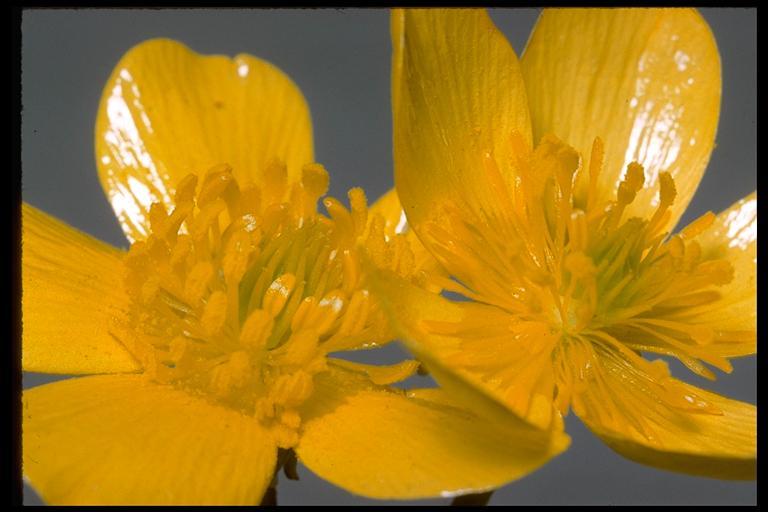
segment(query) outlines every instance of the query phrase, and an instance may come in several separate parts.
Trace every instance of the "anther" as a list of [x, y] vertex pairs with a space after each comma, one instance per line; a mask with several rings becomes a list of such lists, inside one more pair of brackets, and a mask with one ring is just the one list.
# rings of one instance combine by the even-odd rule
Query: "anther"
[[278, 360], [282, 365], [297, 366], [304, 366], [316, 353], [318, 345], [318, 334], [312, 329], [305, 329], [305, 330], [294, 332], [289, 340], [283, 345], [272, 352], [272, 357]]
[[163, 226], [167, 218], [167, 213], [165, 208], [163, 204], [159, 202], [151, 204], [149, 214], [150, 226], [153, 233], [161, 233], [163, 230]]
[[178, 204], [190, 201], [192, 201], [194, 197], [198, 179], [196, 175], [192, 174], [187, 174], [179, 183], [176, 188], [176, 191], [174, 195], [175, 203]]
[[569, 231], [568, 230], [570, 239], [569, 246], [573, 252], [578, 252], [586, 250], [589, 239], [588, 226], [585, 212], [581, 210], [576, 210], [571, 213]]
[[660, 204], [659, 208], [667, 207], [673, 204], [677, 194], [673, 178], [669, 172], [663, 172], [658, 175], [659, 183], [659, 194]]
[[293, 290], [296, 283], [296, 279], [294, 275], [290, 273], [286, 273], [275, 279], [266, 291], [263, 298], [262, 304], [262, 308], [274, 317], [278, 315], [283, 308]]
[[247, 270], [249, 258], [252, 251], [250, 237], [246, 231], [236, 231], [229, 239], [224, 251], [224, 255], [222, 261], [222, 267], [225, 277], [226, 282], [234, 285], [238, 283]]
[[336, 228], [336, 233], [340, 240], [348, 242], [354, 235], [354, 222], [348, 210], [337, 200], [331, 197], [326, 197], [323, 201], [324, 206], [333, 220]]
[[170, 357], [173, 361], [177, 363], [182, 360], [188, 349], [188, 341], [181, 336], [177, 336], [170, 342], [169, 347], [169, 353]]
[[272, 394], [275, 403], [279, 404], [285, 407], [294, 407], [300, 405], [311, 395], [313, 388], [312, 376], [305, 372], [300, 370], [290, 374], [282, 375], [277, 378], [273, 385]]
[[692, 241], [687, 244], [682, 264], [685, 271], [690, 271], [699, 261], [701, 259], [702, 251], [701, 247], [699, 243], [695, 241]]
[[161, 264], [167, 261], [170, 255], [170, 251], [167, 243], [163, 240], [151, 235], [147, 242], [146, 248], [148, 254], [154, 261], [155, 264]]
[[203, 314], [200, 322], [203, 329], [208, 335], [214, 335], [219, 334], [225, 325], [227, 314], [227, 295], [221, 291], [215, 291], [210, 296], [204, 308]]
[[713, 260], [700, 263], [696, 268], [696, 273], [707, 278], [708, 281], [715, 285], [720, 286], [730, 283], [733, 279], [734, 275], [734, 268], [727, 260]]
[[141, 300], [143, 304], [149, 304], [156, 297], [160, 287], [159, 278], [155, 276], [151, 276], [151, 277], [147, 279], [141, 287]]
[[367, 292], [358, 289], [352, 296], [347, 309], [344, 314], [341, 324], [337, 330], [338, 336], [345, 336], [350, 335], [361, 329], [367, 319], [370, 303]]
[[358, 235], [362, 234], [366, 226], [368, 213], [367, 208], [367, 200], [363, 189], [356, 187], [348, 190], [348, 197], [350, 205], [351, 216], [353, 221], [355, 235]]
[[345, 300], [344, 294], [339, 290], [333, 290], [327, 294], [318, 302], [315, 297], [308, 297], [303, 300], [294, 315], [291, 324], [291, 330], [295, 332], [303, 329], [310, 328], [314, 329], [319, 335], [323, 335], [332, 327], [343, 307]]
[[220, 198], [224, 198], [224, 193], [227, 188], [236, 185], [229, 166], [224, 163], [209, 170], [204, 179], [201, 190], [197, 198], [198, 207], [202, 207]]
[[286, 410], [282, 412], [280, 418], [280, 422], [287, 427], [294, 430], [300, 426], [301, 422], [301, 418], [299, 414], [294, 410]]
[[667, 249], [672, 257], [676, 259], [682, 259], [685, 253], [685, 245], [680, 236], [674, 234], [666, 244]]
[[342, 289], [346, 294], [351, 294], [358, 284], [360, 280], [361, 272], [359, 260], [357, 258], [350, 250], [344, 250], [342, 258], [342, 268], [343, 272]]
[[252, 350], [266, 348], [267, 342], [274, 326], [274, 317], [269, 313], [261, 309], [257, 309], [252, 311], [241, 328], [239, 340], [241, 345]]
[[634, 201], [636, 194], [642, 187], [644, 183], [644, 169], [638, 162], [631, 162], [627, 167], [627, 171], [624, 179], [619, 186], [617, 196], [617, 201], [623, 205], [627, 205]]
[[582, 252], [574, 252], [567, 255], [565, 259], [565, 268], [575, 277], [580, 279], [585, 277], [594, 276], [596, 269], [591, 259]]
[[659, 205], [656, 211], [650, 221], [647, 228], [647, 238], [651, 238], [659, 232], [659, 229], [666, 225], [671, 215], [668, 210], [670, 205], [672, 205], [676, 196], [676, 190], [673, 178], [669, 172], [663, 172], [658, 175], [659, 183]]
[[594, 203], [597, 199], [598, 178], [603, 166], [604, 154], [604, 145], [602, 139], [596, 137], [593, 142], [590, 156], [589, 167], [589, 183], [587, 203], [587, 211], [591, 211], [594, 206]]
[[712, 225], [716, 217], [714, 213], [710, 211], [708, 211], [685, 227], [680, 233], [680, 237], [690, 240], [703, 232]]
[[305, 165], [302, 169], [302, 185], [312, 202], [316, 201], [320, 197], [326, 194], [327, 190], [328, 190], [329, 178], [327, 171], [321, 164], [315, 163]]
[[196, 264], [187, 275], [186, 281], [184, 287], [184, 293], [185, 297], [191, 304], [195, 304], [199, 302], [207, 292], [214, 276], [214, 269], [212, 264], [207, 261], [203, 261]]
[[[260, 189], [252, 185], [241, 190], [239, 203], [238, 204], [238, 213], [241, 217], [250, 216], [253, 218], [261, 212], [261, 193]], [[247, 231], [253, 231], [253, 229], [246, 228]]]
[[578, 153], [571, 147], [564, 144], [558, 140], [555, 153], [553, 155], [554, 159], [553, 163], [555, 166], [555, 176], [563, 195], [567, 201], [570, 196], [573, 183], [573, 178], [579, 167], [580, 157]]
[[231, 354], [228, 360], [220, 365], [214, 368], [211, 374], [211, 385], [216, 395], [222, 398], [226, 397], [235, 389], [243, 385], [245, 382], [249, 373], [250, 365], [250, 360], [248, 354], [242, 350]]
[[226, 209], [226, 204], [223, 200], [217, 199], [209, 203], [201, 209], [195, 221], [190, 233], [190, 234], [196, 242], [208, 235], [210, 227], [215, 224], [218, 228], [218, 218], [220, 213]]

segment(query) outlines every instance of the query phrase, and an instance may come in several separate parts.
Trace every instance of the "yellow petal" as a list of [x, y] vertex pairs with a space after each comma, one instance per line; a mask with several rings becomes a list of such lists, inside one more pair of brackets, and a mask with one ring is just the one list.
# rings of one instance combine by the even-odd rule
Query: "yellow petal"
[[542, 329], [530, 330], [533, 324], [515, 323], [511, 315], [497, 308], [476, 303], [451, 301], [415, 286], [389, 272], [369, 269], [371, 290], [380, 301], [384, 311], [396, 332], [416, 358], [424, 364], [437, 382], [457, 399], [479, 414], [495, 421], [508, 421], [510, 413], [524, 423], [546, 430], [558, 431], [562, 429], [562, 419], [555, 410], [552, 398], [554, 382], [548, 348], [555, 341]]
[[115, 375], [76, 378], [26, 390], [23, 397], [23, 473], [42, 497], [50, 504], [258, 504], [272, 477], [276, 459], [276, 447], [271, 437], [251, 418], [172, 388], [149, 383], [140, 376], [122, 376]]
[[525, 91], [516, 55], [505, 38], [494, 25], [484, 10], [431, 9], [427, 10], [394, 10], [391, 21], [393, 50], [392, 79], [395, 180], [399, 196], [411, 224], [421, 235], [421, 224], [430, 217], [438, 216], [447, 202], [491, 210], [496, 197], [491, 189], [493, 182], [483, 169], [488, 160], [494, 161], [504, 179], [511, 180], [512, 133], [516, 132], [530, 145], [530, 124]]
[[547, 433], [530, 429], [500, 428], [459, 407], [441, 390], [425, 390], [406, 394], [373, 385], [362, 376], [342, 370], [334, 369], [316, 380], [317, 389], [314, 399], [303, 413], [305, 420], [303, 433], [297, 452], [300, 460], [318, 475], [354, 493], [375, 498], [418, 498], [478, 492], [495, 488], [530, 473], [567, 448], [569, 440], [564, 434], [551, 439]]
[[266, 167], [275, 158], [286, 164], [289, 181], [301, 178], [301, 167], [313, 160], [311, 124], [308, 108], [300, 91], [286, 75], [269, 63], [245, 54], [230, 58], [222, 56], [202, 56], [173, 40], [157, 39], [142, 43], [130, 50], [116, 66], [103, 92], [96, 125], [96, 156], [101, 182], [129, 240], [143, 239], [147, 233], [150, 203], [160, 201], [170, 207], [176, 183], [189, 173], [203, 173], [213, 166], [224, 163], [231, 165], [235, 176], [241, 184], [261, 181]]
[[731, 282], [717, 289], [722, 298], [705, 310], [698, 313], [695, 318], [712, 327], [718, 334], [709, 348], [723, 356], [738, 356], [752, 354], [756, 351], [756, 316], [757, 312], [756, 297], [756, 285], [757, 198], [755, 191], [718, 215], [712, 226], [697, 238], [702, 248], [702, 259], [724, 259], [733, 265], [734, 274]]
[[391, 365], [372, 365], [335, 358], [328, 358], [328, 361], [340, 368], [366, 376], [372, 383], [380, 385], [387, 385], [407, 379], [416, 373], [419, 366], [419, 362], [414, 360], [405, 360], [399, 363]]
[[395, 188], [392, 188], [373, 203], [370, 208], [369, 223], [375, 215], [380, 215], [384, 220], [384, 231], [389, 237], [407, 230], [407, 220]]
[[384, 219], [384, 235], [389, 238], [399, 235], [403, 235], [414, 257], [413, 265], [415, 269], [423, 270], [430, 275], [446, 275], [445, 271], [439, 263], [425, 247], [409, 224], [395, 188], [392, 188], [378, 199], [370, 208], [368, 219], [368, 231], [377, 215]]
[[[661, 383], [663, 389], [676, 389], [682, 403], [674, 407], [669, 406], [646, 387], [640, 386], [638, 376], [626, 371], [617, 371], [602, 359], [599, 364], [609, 366], [602, 373], [604, 386], [589, 386], [585, 392], [574, 400], [574, 410], [590, 429], [617, 452], [637, 462], [673, 471], [722, 479], [754, 479], [756, 466], [756, 409], [753, 405], [729, 399], [684, 383], [671, 377]], [[638, 426], [646, 432], [640, 433]]]
[[25, 371], [71, 374], [109, 373], [137, 371], [140, 367], [119, 341], [124, 335], [119, 324], [128, 305], [128, 299], [123, 291], [123, 252], [86, 235], [25, 203], [22, 206], [22, 366]]
[[576, 148], [586, 159], [595, 137], [601, 137], [605, 144], [605, 161], [599, 184], [603, 198], [614, 200], [617, 186], [628, 163], [636, 161], [645, 166], [646, 189], [642, 190], [627, 211], [629, 215], [645, 216], [658, 202], [658, 174], [667, 171], [674, 178], [678, 194], [671, 211], [672, 226], [685, 209], [698, 185], [710, 156], [718, 122], [721, 87], [719, 55], [713, 35], [703, 18], [693, 9], [553, 9], [544, 11], [533, 31], [521, 61], [529, 101], [535, 141], [548, 133], [553, 133]]

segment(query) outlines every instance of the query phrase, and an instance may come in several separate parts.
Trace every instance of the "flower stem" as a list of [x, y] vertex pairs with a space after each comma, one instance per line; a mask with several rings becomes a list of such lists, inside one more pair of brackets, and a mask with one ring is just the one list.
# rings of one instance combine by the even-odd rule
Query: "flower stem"
[[281, 462], [283, 471], [285, 476], [289, 479], [299, 481], [299, 476], [297, 470], [297, 460], [295, 452], [291, 449], [289, 450], [284, 450], [279, 458]]
[[279, 448], [277, 462], [271, 482], [262, 499], [260, 506], [277, 506], [277, 486], [279, 482], [279, 474], [282, 469], [287, 479], [294, 480], [299, 480], [299, 476], [297, 470], [297, 460], [295, 452], [291, 449], [288, 450]]
[[266, 491], [259, 506], [277, 506], [277, 490], [276, 486], [270, 486]]

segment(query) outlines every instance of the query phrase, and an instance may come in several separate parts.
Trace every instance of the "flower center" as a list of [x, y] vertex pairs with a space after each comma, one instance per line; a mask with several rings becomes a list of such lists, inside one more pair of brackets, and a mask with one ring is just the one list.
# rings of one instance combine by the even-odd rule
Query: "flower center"
[[160, 202], [150, 208], [151, 233], [146, 240], [133, 243], [128, 254], [126, 285], [133, 304], [130, 316], [132, 331], [137, 334], [130, 349], [143, 364], [148, 379], [181, 387], [252, 415], [275, 432], [281, 447], [295, 446], [300, 423], [299, 406], [313, 393], [313, 376], [325, 370], [327, 353], [389, 341], [381, 314], [373, 307], [368, 292], [360, 286], [361, 272], [355, 245], [365, 232], [368, 214], [364, 193], [359, 188], [350, 190], [351, 211], [332, 198], [323, 200], [330, 217], [316, 214], [316, 201], [327, 191], [328, 173], [318, 164], [305, 165], [301, 182], [288, 186], [284, 165], [274, 162], [266, 172], [265, 187], [240, 187], [226, 164], [211, 169], [199, 184], [196, 175], [188, 175], [176, 188], [173, 211], [168, 212]]
[[[513, 180], [505, 180], [491, 154], [487, 154], [483, 164], [490, 185], [490, 202], [480, 208], [467, 204], [447, 204], [437, 219], [424, 229], [437, 256], [459, 281], [442, 280], [442, 287], [477, 301], [495, 306], [512, 315], [509, 340], [531, 344], [527, 358], [547, 353], [555, 373], [550, 380], [519, 365], [519, 350], [510, 350], [509, 356], [498, 350], [499, 369], [489, 377], [502, 387], [519, 389], [521, 379], [554, 381], [556, 400], [562, 412], [567, 411], [573, 395], [598, 373], [596, 360], [611, 361], [616, 368], [635, 369], [663, 384], [670, 376], [666, 367], [640, 357], [641, 351], [675, 356], [696, 374], [715, 379], [705, 362], [729, 373], [730, 363], [708, 347], [716, 338], [747, 338], [755, 333], [718, 331], [701, 321], [701, 314], [722, 298], [718, 288], [732, 281], [733, 269], [729, 262], [705, 254], [695, 238], [711, 226], [716, 216], [709, 211], [677, 234], [669, 235], [670, 208], [677, 194], [671, 174], [660, 173], [658, 205], [649, 218], [628, 217], [625, 212], [645, 183], [644, 169], [637, 162], [629, 164], [612, 200], [601, 197], [597, 182], [603, 166], [603, 143], [596, 138], [587, 165], [575, 150], [552, 136], [546, 136], [532, 152], [517, 134], [512, 137], [515, 155]], [[681, 401], [674, 386], [652, 390], [656, 399], [680, 405]], [[687, 396], [683, 405], [706, 409], [704, 402]], [[445, 332], [446, 326], [432, 326]]]

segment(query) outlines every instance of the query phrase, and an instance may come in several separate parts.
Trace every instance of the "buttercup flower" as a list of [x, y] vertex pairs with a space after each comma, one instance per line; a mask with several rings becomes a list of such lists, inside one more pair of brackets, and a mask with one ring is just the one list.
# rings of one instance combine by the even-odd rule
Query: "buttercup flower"
[[[96, 155], [101, 182], [131, 245], [128, 252], [108, 246], [28, 205], [23, 205], [22, 304], [24, 370], [81, 376], [26, 390], [23, 396], [23, 472], [45, 501], [56, 504], [133, 503], [259, 503], [274, 476], [280, 449], [292, 452], [318, 475], [355, 493], [373, 497], [423, 497], [485, 489], [526, 474], [566, 447], [568, 437], [543, 435], [510, 417], [502, 427], [485, 425], [438, 390], [406, 392], [385, 386], [410, 376], [418, 366], [413, 360], [386, 367], [353, 363], [330, 356], [334, 352], [379, 346], [391, 338], [383, 315], [363, 284], [358, 246], [364, 245], [377, 262], [417, 285], [425, 285], [430, 259], [409, 234], [394, 233], [402, 210], [393, 191], [368, 210], [362, 189], [349, 191], [350, 209], [331, 197], [323, 200], [328, 216], [316, 212], [316, 201], [327, 192], [328, 175], [313, 159], [310, 117], [303, 95], [281, 71], [252, 56], [201, 56], [171, 40], [152, 40], [131, 49], [118, 64], [104, 90], [96, 126]], [[509, 430], [527, 440], [526, 445], [502, 447]]]
[[696, 189], [712, 150], [718, 120], [721, 84], [719, 55], [709, 27], [696, 11], [685, 9], [544, 10], [520, 60], [483, 10], [397, 10], [392, 14], [393, 66], [392, 82], [396, 186], [410, 226], [450, 275], [440, 285], [468, 300], [458, 302], [418, 288], [382, 270], [372, 284], [402, 337], [443, 386], [461, 396], [485, 395], [535, 426], [547, 427], [572, 409], [595, 434], [620, 454], [639, 462], [670, 470], [725, 479], [754, 479], [756, 448], [756, 407], [690, 385], [671, 376], [666, 363], [655, 355], [675, 357], [696, 374], [714, 380], [712, 367], [730, 373], [729, 358], [755, 353], [756, 194], [751, 194], [720, 214], [707, 213], [676, 233], [673, 229]]

